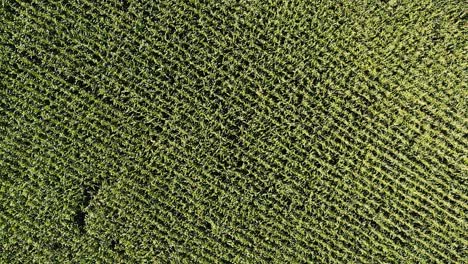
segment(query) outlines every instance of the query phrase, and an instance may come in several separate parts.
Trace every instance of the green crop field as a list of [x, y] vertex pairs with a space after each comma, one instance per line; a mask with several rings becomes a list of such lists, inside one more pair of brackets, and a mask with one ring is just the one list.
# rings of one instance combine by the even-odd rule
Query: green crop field
[[401, 263], [468, 263], [468, 89], [467, 84], [468, 2], [464, 0], [319, 0], [229, 0], [120, 1], [114, 0], [24, 1], [0, 0], [0, 263]]

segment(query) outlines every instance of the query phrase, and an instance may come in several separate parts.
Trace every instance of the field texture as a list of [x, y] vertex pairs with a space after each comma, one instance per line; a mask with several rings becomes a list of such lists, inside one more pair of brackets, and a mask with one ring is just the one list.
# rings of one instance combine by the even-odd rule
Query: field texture
[[197, 0], [153, 1], [25, 1], [0, 0], [0, 263], [468, 263], [468, 136], [467, 39], [466, 1], [428, 1], [424, 0], [356, 1], [201, 1]]

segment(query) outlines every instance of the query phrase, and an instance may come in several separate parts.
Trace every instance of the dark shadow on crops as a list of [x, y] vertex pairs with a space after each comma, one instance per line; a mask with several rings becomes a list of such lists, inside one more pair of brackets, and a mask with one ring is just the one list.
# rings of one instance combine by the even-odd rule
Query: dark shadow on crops
[[334, 155], [331, 159], [330, 161], [329, 159], [329, 164], [332, 165], [332, 166], [337, 164], [339, 160], [339, 158], [335, 156]]
[[92, 186], [85, 186], [83, 189], [83, 196], [82, 205], [77, 211], [74, 217], [74, 221], [77, 225], [81, 233], [85, 233], [85, 229], [86, 221], [85, 221], [87, 213], [84, 209], [88, 207], [93, 198], [100, 188], [100, 185], [96, 185]]
[[119, 247], [119, 241], [117, 240], [112, 240], [110, 244], [110, 249], [115, 252], [119, 254], [123, 254], [125, 250], [119, 249], [118, 245]]
[[74, 218], [74, 222], [77, 224], [79, 229], [81, 233], [84, 233], [85, 229], [85, 222], [86, 214], [83, 210], [79, 210], [76, 214]]
[[127, 12], [130, 5], [129, 1], [125, 0], [121, 0], [121, 2], [120, 0], [121, 4], [122, 8], [121, 6], [122, 11], [123, 11]]
[[54, 250], [58, 250], [62, 248], [63, 246], [59, 243], [54, 243], [51, 245], [51, 249]]

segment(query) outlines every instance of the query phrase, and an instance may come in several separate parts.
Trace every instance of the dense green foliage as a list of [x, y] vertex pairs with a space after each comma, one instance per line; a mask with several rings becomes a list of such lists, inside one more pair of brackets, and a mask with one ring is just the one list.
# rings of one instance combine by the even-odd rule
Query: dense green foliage
[[219, 263], [467, 263], [468, 231], [468, 140], [468, 90], [466, 86], [466, 3], [459, 1], [394, 0], [388, 1], [203, 1], [199, 0], [161, 1], [0, 1], [0, 263]]

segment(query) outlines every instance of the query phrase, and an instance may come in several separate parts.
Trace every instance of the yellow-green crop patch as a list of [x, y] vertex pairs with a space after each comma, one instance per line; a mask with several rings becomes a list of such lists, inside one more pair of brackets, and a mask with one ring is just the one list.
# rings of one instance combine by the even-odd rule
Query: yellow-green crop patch
[[468, 263], [468, 147], [467, 36], [466, 3], [462, 1], [396, 0], [386, 1], [226, 0], [123, 1], [111, 0], [31, 1], [0, 0], [0, 263]]

